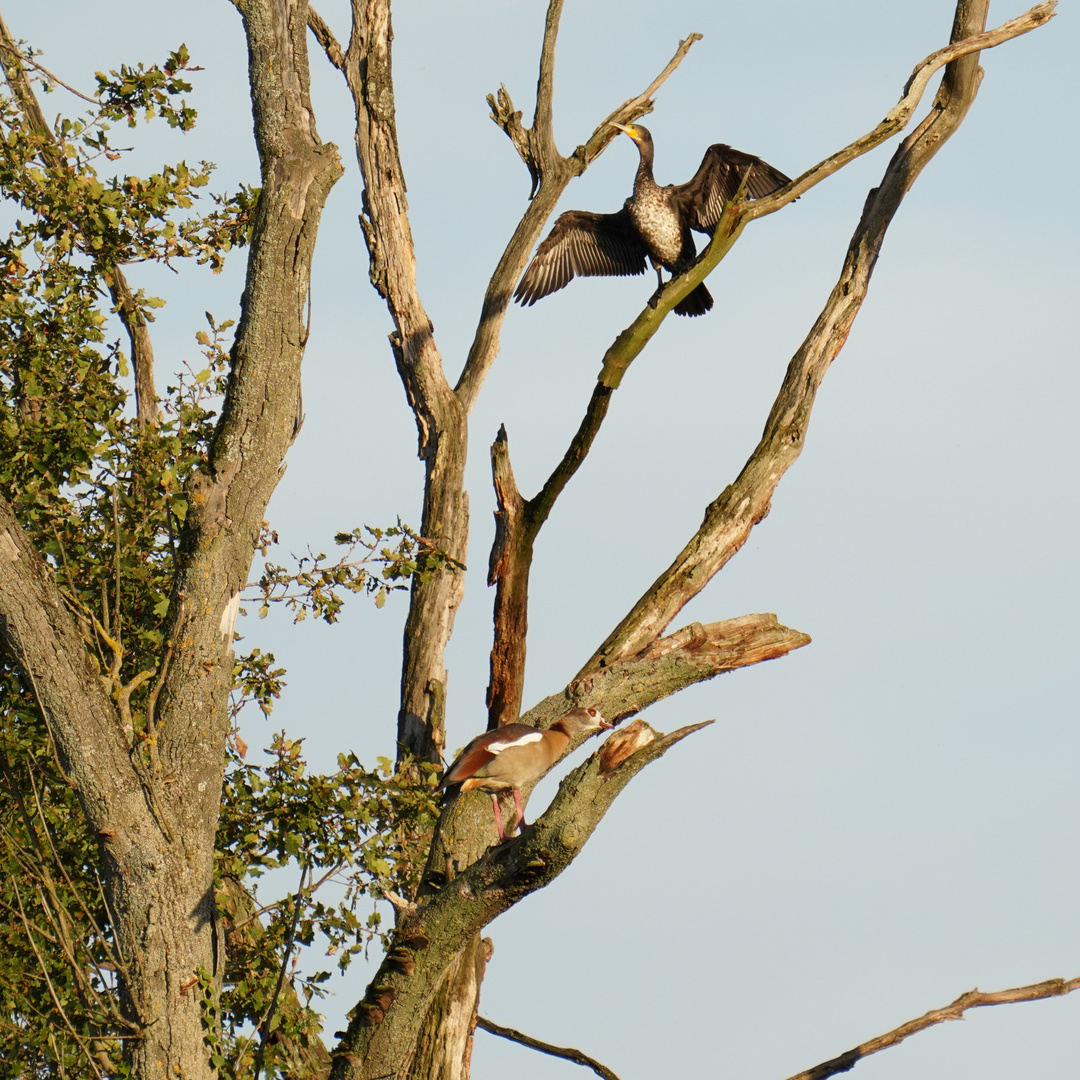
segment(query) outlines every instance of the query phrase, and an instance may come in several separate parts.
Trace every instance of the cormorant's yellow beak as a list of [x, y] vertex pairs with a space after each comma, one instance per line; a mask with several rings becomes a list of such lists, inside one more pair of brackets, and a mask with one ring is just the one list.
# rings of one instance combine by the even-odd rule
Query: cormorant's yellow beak
[[637, 130], [632, 126], [626, 126], [613, 122], [612, 126], [627, 135], [637, 143]]

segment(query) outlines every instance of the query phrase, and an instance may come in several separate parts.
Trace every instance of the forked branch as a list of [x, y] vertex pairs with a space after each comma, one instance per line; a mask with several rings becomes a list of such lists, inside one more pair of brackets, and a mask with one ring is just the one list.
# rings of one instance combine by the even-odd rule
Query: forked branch
[[[749, 221], [779, 209], [851, 161], [881, 144], [906, 126], [920, 102], [931, 77], [942, 67], [1031, 30], [1051, 18], [1055, 4], [1052, 0], [990, 32], [970, 34], [921, 61], [909, 79], [898, 103], [875, 129], [811, 169], [776, 194], [749, 202], [736, 197], [725, 209], [708, 248], [694, 268], [668, 284], [655, 306], [647, 305], [632, 325], [620, 334], [605, 356], [602, 371], [581, 425], [565, 455], [539, 494], [514, 515], [500, 502], [499, 558], [492, 557], [492, 579], [497, 585], [489, 694], [489, 728], [515, 721], [520, 710], [524, 668], [528, 581], [535, 539], [558, 496], [586, 456], [607, 413], [610, 394], [675, 305], [687, 296], [727, 254]], [[768, 507], [772, 491], [800, 448], [800, 439], [785, 441], [786, 431], [770, 441], [771, 449], [790, 459], [783, 469], [766, 468], [764, 489], [756, 483], [753, 491], [740, 490], [740, 525], [720, 560], [713, 560], [708, 576], [701, 575], [696, 561], [690, 571], [675, 575], [680, 605], [695, 595], [741, 544]], [[939, 145], [955, 129], [967, 108], [948, 115], [931, 140], [901, 148], [890, 167], [891, 175], [905, 178], [900, 185], [884, 183], [877, 199], [877, 215], [859, 224], [868, 232], [879, 227], [882, 234], [901, 199]], [[829, 334], [828, 341], [838, 343], [820, 368], [817, 382], [842, 343], [865, 295], [881, 238], [864, 250], [865, 260], [852, 277], [860, 279], [857, 303], [846, 289], [830, 298], [830, 305], [844, 309], [843, 335]], [[654, 637], [678, 611], [671, 598], [664, 623], [648, 622]], [[829, 328], [828, 307], [802, 348], [813, 348], [815, 330]], [[646, 619], [652, 596], [646, 595], [629, 618]], [[604, 651], [612, 652], [611, 638], [582, 670], [597, 666]], [[503, 433], [499, 450], [506, 470], [510, 469]], [[716, 526], [707, 518], [694, 543]], [[801, 383], [811, 405], [815, 382]], [[610, 126], [599, 128], [594, 138], [611, 138]], [[645, 646], [645, 634], [633, 638], [631, 649]], [[972, 81], [967, 105], [973, 97], [978, 81]], [[858, 230], [851, 250], [860, 250]], [[625, 621], [612, 638], [628, 630]], [[754, 457], [762, 453], [764, 438]], [[961, 100], [948, 91], [955, 104]]]
[[492, 647], [488, 695], [489, 729], [515, 722], [520, 711], [524, 681], [528, 585], [535, 539], [555, 502], [587, 455], [607, 413], [612, 390], [597, 383], [584, 417], [561, 461], [535, 497], [524, 502], [513, 483], [505, 428], [501, 430], [492, 450], [493, 475], [497, 501], [497, 529], [492, 551], [488, 584], [497, 586], [494, 610], [494, 642]]
[[551, 806], [519, 837], [489, 850], [410, 913], [399, 919], [393, 945], [357, 1009], [335, 1058], [334, 1080], [367, 1080], [400, 1074], [403, 1058], [415, 1044], [415, 1035], [432, 997], [455, 956], [478, 931], [517, 902], [554, 880], [577, 856], [617, 796], [639, 772], [680, 741], [708, 725], [708, 721], [656, 737], [626, 759], [603, 772], [601, 751], [596, 753], [564, 779]]
[[[810, 636], [780, 624], [774, 614], [750, 614], [709, 624], [693, 623], [659, 640], [641, 655], [599, 670], [538, 702], [521, 716], [521, 721], [543, 730], [577, 706], [598, 706], [609, 721], [618, 723], [692, 685], [710, 680], [721, 674], [782, 657], [810, 643]], [[484, 793], [466, 794], [445, 810], [438, 823], [425, 874], [445, 874], [447, 865], [459, 872], [482, 855], [489, 844], [491, 809]]]

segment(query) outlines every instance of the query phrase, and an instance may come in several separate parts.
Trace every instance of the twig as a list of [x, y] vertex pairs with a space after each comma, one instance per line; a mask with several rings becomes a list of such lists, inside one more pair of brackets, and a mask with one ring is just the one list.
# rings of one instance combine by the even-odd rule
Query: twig
[[[263, 915], [281, 907], [282, 901], [275, 901], [256, 910], [239, 922], [232, 923], [230, 929], [235, 932], [240, 930]], [[344, 867], [345, 863], [338, 863], [319, 880], [307, 887], [309, 895], [314, 893]]]
[[137, 422], [143, 427], [160, 424], [161, 414], [158, 406], [154, 379], [154, 355], [148, 323], [135, 298], [125, 276], [118, 265], [107, 266], [103, 275], [116, 311], [123, 324], [128, 335], [135, 381]]
[[932, 53], [917, 65], [904, 87], [900, 100], [874, 129], [804, 173], [784, 189], [748, 205], [742, 216], [748, 221], [775, 212], [857, 157], [876, 147], [906, 126], [918, 105], [932, 77], [944, 66], [962, 58], [999, 45], [1042, 26], [1054, 16], [1057, 0], [1048, 0], [991, 30], [968, 36]]
[[39, 63], [19, 51], [14, 45], [5, 27], [5, 31], [0, 37], [0, 47], [6, 50], [18, 63], [31, 66], [42, 74], [51, 82], [67, 90], [74, 95], [91, 104], [97, 106], [101, 104], [98, 99], [88, 96], [75, 89]]
[[26, 931], [26, 938], [37, 960], [48, 989], [49, 994], [58, 1013], [76, 1044], [83, 1053], [100, 1080], [105, 1080], [104, 1075], [87, 1049], [67, 1014], [54, 988], [48, 969], [35, 941], [24, 907], [17, 879], [11, 878], [11, 883], [14, 888], [23, 924]]
[[962, 995], [949, 1005], [929, 1012], [882, 1035], [867, 1041], [837, 1057], [794, 1075], [788, 1080], [821, 1080], [849, 1070], [861, 1059], [897, 1044], [912, 1035], [945, 1021], [961, 1019], [966, 1010], [980, 1007], [1038, 1000], [1068, 994], [1080, 987], [1080, 976], [1067, 981], [1059, 978], [1022, 987], [995, 992], [984, 993], [974, 989]]
[[610, 127], [614, 123], [627, 123], [652, 110], [651, 98], [682, 62], [694, 43], [702, 39], [702, 34], [693, 32], [680, 42], [677, 50], [665, 68], [641, 94], [629, 99], [602, 121], [584, 149], [587, 162], [592, 160], [590, 149], [594, 139], [605, 139], [605, 144], [616, 136], [616, 132]]
[[[93, 930], [100, 945], [115, 968], [126, 976], [126, 969], [83, 898], [80, 890], [75, 886], [54, 844], [37, 786], [34, 781], [32, 772], [28, 770], [28, 776], [43, 834], [50, 851], [53, 863], [59, 870], [67, 886]], [[95, 1000], [103, 1001], [105, 1009], [115, 1021], [135, 1031], [141, 1030], [138, 1026], [123, 1018], [117, 1010], [114, 1000], [109, 994], [101, 995], [94, 993]], [[85, 949], [87, 961], [103, 985], [107, 985], [103, 972], [91, 949]], [[57, 907], [63, 910], [50, 874], [44, 871], [41, 875]], [[69, 961], [77, 979], [84, 982], [84, 977], [72, 954]], [[39, 842], [35, 831], [34, 843], [40, 852]], [[70, 951], [70, 947], [65, 941], [65, 951]]]
[[270, 1033], [270, 1025], [276, 1009], [277, 1003], [284, 981], [291, 954], [302, 905], [305, 877], [311, 871], [306, 865], [302, 870], [297, 892], [294, 898], [294, 912], [275, 989], [265, 1015], [259, 1026], [260, 1034], [260, 1043], [254, 1066], [254, 1080], [259, 1080], [266, 1046]]
[[479, 1015], [476, 1021], [476, 1026], [495, 1035], [521, 1044], [549, 1055], [565, 1059], [587, 1067], [606, 1080], [619, 1080], [618, 1076], [605, 1066], [577, 1049], [558, 1047], [526, 1035], [515, 1029], [497, 1024]]

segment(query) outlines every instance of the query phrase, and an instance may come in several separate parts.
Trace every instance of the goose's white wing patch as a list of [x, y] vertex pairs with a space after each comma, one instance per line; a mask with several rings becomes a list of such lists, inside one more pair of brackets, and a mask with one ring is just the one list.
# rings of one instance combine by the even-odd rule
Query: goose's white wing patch
[[515, 747], [522, 746], [542, 740], [544, 734], [540, 731], [535, 731], [524, 735], [512, 741], [490, 744], [485, 748], [489, 753], [496, 754], [500, 753], [510, 748]]

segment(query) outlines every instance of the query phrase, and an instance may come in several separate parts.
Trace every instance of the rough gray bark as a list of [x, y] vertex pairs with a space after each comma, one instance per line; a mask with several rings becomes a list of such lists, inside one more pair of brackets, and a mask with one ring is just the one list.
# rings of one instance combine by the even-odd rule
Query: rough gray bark
[[146, 318], [139, 309], [125, 275], [119, 266], [114, 266], [109, 276], [110, 295], [127, 332], [131, 350], [136, 396], [136, 415], [141, 425], [156, 425], [160, 419], [155, 387], [153, 347]]
[[306, 335], [304, 316], [316, 230], [325, 198], [341, 170], [335, 148], [319, 143], [308, 98], [305, 3], [300, 0], [237, 0], [249, 44], [249, 67], [263, 186], [254, 232], [228, 393], [209, 461], [189, 492], [193, 509], [183, 541], [170, 609], [156, 726], [144, 744], [134, 748], [44, 561], [33, 550], [10, 508], [0, 501], [0, 634], [28, 681], [51, 731], [62, 766], [79, 793], [88, 823], [99, 840], [104, 881], [116, 939], [125, 1014], [142, 1030], [139, 1038], [124, 1040], [132, 1077], [212, 1077], [198, 982], [204, 975], [217, 990], [224, 962], [213, 897], [213, 862], [232, 673], [232, 633], [240, 588], [245, 584], [265, 510], [296, 428], [300, 367]]
[[477, 932], [452, 961], [417, 1034], [415, 1052], [405, 1068], [409, 1076], [437, 1080], [448, 1080], [469, 1075], [473, 1032], [477, 1019], [476, 1011], [485, 967], [492, 953], [492, 942]]
[[[421, 532], [454, 558], [464, 563], [468, 531], [468, 503], [464, 488], [466, 415], [444, 374], [431, 323], [420, 300], [415, 281], [415, 259], [395, 130], [391, 54], [392, 33], [388, 0], [352, 0], [352, 38], [343, 52], [322, 20], [313, 14], [311, 25], [331, 61], [343, 74], [354, 102], [356, 152], [366, 184], [361, 224], [370, 254], [370, 280], [386, 302], [396, 328], [390, 339], [397, 367], [417, 420], [419, 453], [425, 464], [425, 488]], [[426, 582], [414, 578], [404, 637], [401, 695], [397, 737], [399, 763], [406, 766], [410, 759], [439, 762], [444, 741], [441, 704], [446, 677], [443, 655], [463, 592], [463, 579], [457, 574], [441, 574]]]

